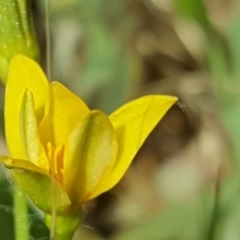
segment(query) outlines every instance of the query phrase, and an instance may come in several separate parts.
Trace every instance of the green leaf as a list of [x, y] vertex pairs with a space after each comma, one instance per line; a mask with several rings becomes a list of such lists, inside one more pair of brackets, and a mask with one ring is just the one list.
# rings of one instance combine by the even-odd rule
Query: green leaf
[[174, 0], [173, 2], [177, 11], [181, 14], [187, 17], [191, 18], [195, 20], [199, 23], [205, 28], [209, 28], [210, 24], [208, 19], [206, 10], [204, 4], [203, 0]]

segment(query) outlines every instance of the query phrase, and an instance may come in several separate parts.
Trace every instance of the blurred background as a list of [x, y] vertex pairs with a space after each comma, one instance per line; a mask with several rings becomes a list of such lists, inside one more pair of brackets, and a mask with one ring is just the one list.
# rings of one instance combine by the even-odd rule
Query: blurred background
[[[123, 179], [115, 188], [83, 206], [82, 223], [74, 239], [99, 240], [103, 239], [122, 240], [240, 240], [240, 234], [240, 120], [240, 43], [240, 9], [238, 0], [108, 0], [67, 0], [57, 1], [51, 0], [50, 7], [52, 69], [53, 79], [60, 81], [85, 100], [93, 108], [100, 109], [108, 114], [122, 104], [137, 97], [150, 94], [165, 94], [178, 96], [179, 102], [168, 113], [151, 134], [136, 157]], [[1, 165], [0, 180], [0, 239], [7, 240], [14, 240], [13, 224], [12, 185], [10, 175]], [[42, 66], [46, 69], [46, 38], [44, 1], [32, 0], [32, 9], [41, 55]], [[29, 218], [31, 226], [31, 239], [41, 240], [48, 239], [49, 233], [42, 221], [42, 215], [30, 204]], [[3, 108], [4, 87], [0, 85], [0, 154], [7, 153], [4, 137]]]

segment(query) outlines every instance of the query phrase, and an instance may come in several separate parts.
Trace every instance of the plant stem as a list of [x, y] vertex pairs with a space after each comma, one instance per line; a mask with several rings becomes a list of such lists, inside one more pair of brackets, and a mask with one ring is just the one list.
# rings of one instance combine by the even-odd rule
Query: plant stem
[[215, 195], [214, 204], [213, 208], [212, 217], [208, 234], [208, 240], [214, 240], [215, 236], [215, 232], [219, 215], [219, 207], [220, 189], [220, 173], [218, 169], [218, 174], [216, 178], [215, 189]]
[[28, 213], [27, 198], [26, 196], [21, 190], [17, 183], [15, 182], [14, 192], [13, 196], [14, 200], [14, 226], [15, 236], [15, 240], [29, 240], [29, 232], [28, 217]]
[[74, 234], [79, 225], [80, 221], [80, 210], [76, 210], [76, 212], [65, 214], [67, 215], [58, 215], [54, 216], [54, 220], [51, 213], [49, 214], [45, 213], [45, 223], [48, 228], [51, 229], [52, 225], [52, 221], [54, 221], [56, 225], [55, 226], [55, 234], [53, 239], [62, 240], [72, 240]]

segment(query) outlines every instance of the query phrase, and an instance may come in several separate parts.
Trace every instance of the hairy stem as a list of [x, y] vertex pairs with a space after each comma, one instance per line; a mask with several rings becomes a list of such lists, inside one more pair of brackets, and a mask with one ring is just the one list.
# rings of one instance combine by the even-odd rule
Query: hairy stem
[[29, 230], [28, 213], [27, 198], [26, 196], [21, 190], [17, 183], [15, 183], [14, 191], [13, 195], [14, 201], [14, 224], [15, 240], [29, 240]]

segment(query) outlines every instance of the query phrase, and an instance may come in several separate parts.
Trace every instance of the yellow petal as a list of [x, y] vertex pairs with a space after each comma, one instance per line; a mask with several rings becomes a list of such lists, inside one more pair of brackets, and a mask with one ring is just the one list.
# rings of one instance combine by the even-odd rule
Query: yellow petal
[[81, 120], [74, 131], [70, 135], [66, 146], [64, 158], [64, 170], [63, 174], [64, 178], [64, 185], [66, 190], [70, 196], [70, 199], [75, 202], [81, 203], [90, 200], [96, 196], [95, 192], [108, 178], [108, 176], [111, 171], [116, 159], [117, 151], [117, 145], [114, 130], [108, 118], [104, 114], [99, 111], [92, 111]]
[[4, 164], [6, 168], [12, 169], [15, 168], [19, 169], [32, 171], [40, 173], [40, 174], [49, 175], [48, 171], [44, 169], [40, 168], [36, 165], [26, 160], [17, 159], [11, 158], [4, 156], [0, 156], [0, 161]]
[[28, 89], [32, 92], [34, 96], [36, 113], [37, 121], [41, 119], [43, 112], [43, 107], [48, 98], [49, 91], [48, 90], [48, 82], [44, 74], [39, 66], [32, 60], [22, 55], [16, 55], [12, 60], [10, 64], [5, 96], [5, 119], [6, 137], [8, 145], [9, 150], [12, 157], [26, 159], [25, 151], [21, 143], [21, 140], [19, 126], [19, 115], [21, 107], [22, 99], [26, 89]]
[[40, 168], [34, 164], [28, 161], [19, 159], [14, 159], [3, 156], [0, 156], [0, 161], [2, 161], [5, 166], [10, 169], [12, 174], [14, 178], [19, 184], [26, 193], [33, 201], [36, 205], [38, 207], [45, 212], [51, 213], [51, 210], [53, 206], [55, 207], [57, 212], [60, 213], [67, 211], [71, 204], [67, 194], [62, 187], [58, 182], [54, 180], [54, 193], [55, 195], [53, 200], [52, 188], [53, 184], [52, 183], [52, 178], [46, 170]]
[[[55, 209], [58, 215], [69, 210], [71, 203], [67, 194], [60, 184], [49, 176], [42, 174], [38, 172], [22, 169], [14, 168], [16, 169], [11, 169], [11, 172], [15, 180], [16, 180], [23, 190], [30, 198], [38, 208], [45, 212], [50, 213], [52, 212], [52, 208], [56, 208]], [[52, 185], [52, 180], [54, 182]], [[51, 187], [54, 186], [54, 189]]]
[[139, 149], [149, 134], [160, 120], [174, 103], [177, 101], [177, 97], [151, 95], [153, 96], [146, 96], [133, 101], [126, 104], [121, 107], [114, 112], [109, 117], [115, 129], [118, 143], [118, 153], [117, 160], [112, 173], [110, 174], [108, 182], [98, 191], [106, 191], [113, 187], [122, 177], [128, 168], [132, 160]]
[[38, 166], [42, 168], [48, 169], [49, 165], [48, 160], [41, 142], [40, 139], [38, 129], [37, 122], [35, 114], [34, 103], [33, 94], [27, 89], [25, 92], [22, 103], [22, 106], [20, 112], [20, 133], [22, 141], [22, 145], [23, 145], [26, 152], [27, 159]]
[[46, 113], [40, 125], [40, 130], [41, 138], [44, 143], [51, 142], [56, 146], [65, 143], [68, 135], [76, 126], [80, 120], [85, 114], [89, 112], [89, 110], [83, 101], [73, 93], [70, 91], [59, 82], [54, 82], [50, 84], [50, 104], [46, 108]]

